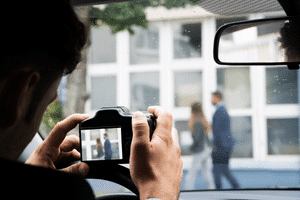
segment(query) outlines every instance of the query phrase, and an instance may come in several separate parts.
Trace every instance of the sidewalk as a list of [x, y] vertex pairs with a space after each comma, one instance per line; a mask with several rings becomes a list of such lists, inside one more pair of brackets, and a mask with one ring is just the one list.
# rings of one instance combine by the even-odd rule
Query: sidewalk
[[[296, 170], [279, 170], [259, 169], [233, 169], [232, 172], [242, 188], [263, 188], [286, 187], [300, 187], [300, 169]], [[196, 190], [202, 190], [206, 189], [200, 173], [199, 172], [196, 184]], [[222, 184], [225, 189], [231, 189], [230, 185], [225, 178], [222, 178]], [[181, 190], [185, 190], [185, 177], [187, 173], [187, 170], [184, 170], [184, 173], [181, 185]]]

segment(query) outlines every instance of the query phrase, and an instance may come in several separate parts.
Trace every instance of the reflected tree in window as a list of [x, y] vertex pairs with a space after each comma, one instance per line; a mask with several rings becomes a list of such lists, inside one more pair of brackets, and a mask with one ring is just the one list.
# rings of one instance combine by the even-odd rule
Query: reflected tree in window
[[267, 104], [294, 104], [298, 103], [298, 71], [294, 70], [290, 70], [289, 71], [287, 67], [282, 67], [278, 68], [267, 68], [266, 71], [266, 88]]
[[174, 40], [174, 58], [192, 58], [201, 57], [201, 23], [196, 23], [194, 24], [173, 24]]

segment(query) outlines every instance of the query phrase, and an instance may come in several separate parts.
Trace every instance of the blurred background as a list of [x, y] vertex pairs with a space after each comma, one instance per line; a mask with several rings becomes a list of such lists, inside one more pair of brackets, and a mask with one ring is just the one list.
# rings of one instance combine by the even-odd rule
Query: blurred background
[[[95, 20], [107, 6], [98, 6], [78, 7], [77, 11], [88, 26], [90, 35], [89, 42], [83, 54], [83, 59], [75, 73], [68, 77], [63, 78], [59, 91], [59, 99], [50, 105], [44, 117], [41, 132], [45, 138], [56, 122], [73, 113], [84, 112], [94, 116], [95, 112], [103, 106], [126, 106], [132, 111], [146, 111], [149, 105], [160, 105], [173, 114], [174, 120], [174, 126], [178, 129], [185, 173], [190, 168], [192, 160], [190, 149], [192, 142], [191, 133], [188, 127], [188, 122], [191, 112], [191, 103], [197, 101], [202, 103], [205, 116], [211, 124], [215, 107], [211, 103], [211, 93], [219, 89], [223, 94], [225, 103], [231, 118], [231, 129], [236, 142], [233, 151], [230, 165], [234, 174], [243, 188], [262, 187], [300, 186], [299, 137], [299, 78], [298, 71], [289, 71], [286, 66], [218, 66], [213, 59], [213, 41], [216, 30], [225, 23], [253, 19], [284, 16], [284, 12], [263, 13], [230, 17], [210, 13], [198, 6], [185, 5], [168, 8], [164, 6], [150, 6], [143, 8], [145, 15], [145, 20], [138, 23], [131, 28], [120, 31], [113, 25], [104, 20]], [[270, 38], [269, 43], [265, 45], [267, 56], [278, 56], [273, 50], [278, 41], [273, 39], [274, 35], [270, 29], [261, 29], [255, 34]], [[197, 189], [205, 189], [199, 173]], [[235, 49], [230, 55], [238, 55], [239, 49]], [[229, 188], [229, 184], [225, 181], [223, 186]], [[78, 134], [78, 129], [70, 134]], [[181, 187], [184, 189], [184, 178]]]

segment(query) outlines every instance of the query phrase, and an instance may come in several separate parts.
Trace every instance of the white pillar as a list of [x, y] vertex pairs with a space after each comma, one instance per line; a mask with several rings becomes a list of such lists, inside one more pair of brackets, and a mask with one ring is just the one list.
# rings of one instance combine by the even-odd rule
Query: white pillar
[[117, 105], [120, 106], [125, 106], [129, 108], [130, 106], [130, 88], [129, 75], [128, 70], [129, 72], [130, 56], [130, 36], [128, 31], [123, 31], [117, 34], [117, 67], [118, 65], [117, 74]]
[[203, 109], [206, 116], [209, 121], [211, 121], [214, 110], [214, 108], [212, 104], [211, 103], [211, 93], [217, 90], [217, 75], [216, 64], [213, 58], [213, 49], [214, 39], [213, 35], [215, 35], [216, 29], [216, 23], [215, 18], [211, 17], [210, 17], [206, 19], [205, 19], [202, 24], [202, 32], [202, 57], [203, 55], [205, 65], [203, 69], [203, 103]]

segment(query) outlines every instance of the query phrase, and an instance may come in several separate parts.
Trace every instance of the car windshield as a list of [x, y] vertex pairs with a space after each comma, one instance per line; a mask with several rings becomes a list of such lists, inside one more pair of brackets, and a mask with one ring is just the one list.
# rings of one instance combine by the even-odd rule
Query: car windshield
[[[88, 45], [83, 54], [83, 58], [76, 71], [70, 76], [63, 78], [59, 90], [59, 98], [49, 106], [44, 116], [40, 131], [44, 138], [58, 121], [73, 113], [80, 112], [89, 113], [92, 118], [102, 106], [126, 106], [132, 111], [146, 111], [148, 106], [155, 105], [160, 105], [172, 113], [174, 120], [173, 125], [178, 130], [180, 147], [182, 152], [184, 174], [181, 185], [181, 190], [198, 190], [215, 189], [212, 154], [213, 129], [207, 131], [207, 138], [201, 150], [195, 148], [195, 138], [193, 134], [197, 126], [191, 126], [192, 106], [196, 101], [202, 105], [203, 115], [211, 128], [213, 124], [214, 115], [219, 107], [223, 106], [229, 114], [230, 128], [233, 139], [232, 151], [228, 153], [229, 158], [229, 179], [233, 177], [241, 188], [264, 188], [299, 187], [300, 150], [299, 145], [299, 90], [300, 82], [298, 71], [288, 70], [287, 66], [218, 66], [213, 59], [213, 41], [216, 30], [225, 23], [253, 19], [286, 16], [282, 11], [267, 13], [248, 14], [231, 17], [213, 14], [198, 6], [189, 5], [182, 7], [168, 9], [162, 6], [150, 6], [145, 9], [147, 26], [141, 22], [131, 22], [140, 24], [140, 26], [135, 25], [128, 30], [120, 31], [107, 20], [96, 20], [97, 17], [105, 15], [104, 9], [109, 5], [80, 7], [76, 8], [83, 17], [91, 16], [88, 24], [90, 35]], [[100, 133], [95, 133], [85, 138], [86, 142], [82, 149], [82, 153], [92, 159], [97, 159], [96, 138], [101, 137]], [[113, 191], [118, 192], [128, 191], [116, 185], [110, 185], [108, 189], [102, 186], [110, 184], [106, 182], [89, 181], [97, 194]], [[275, 42], [272, 38], [272, 28], [264, 27], [255, 33], [270, 38], [270, 45], [266, 45], [267, 51], [272, 54]], [[118, 149], [118, 134], [112, 133], [110, 137], [111, 143], [116, 146], [113, 152], [113, 156], [119, 156]], [[217, 91], [222, 95], [222, 102], [217, 105], [212, 105], [212, 93]], [[232, 181], [228, 181], [223, 177], [221, 181], [223, 189], [231, 189], [234, 185]], [[127, 8], [123, 2], [122, 3], [108, 4], [116, 9], [122, 7]], [[116, 15], [115, 9], [107, 10], [107, 14]], [[78, 135], [78, 129], [70, 133]], [[136, 4], [141, 5], [137, 0]]]

